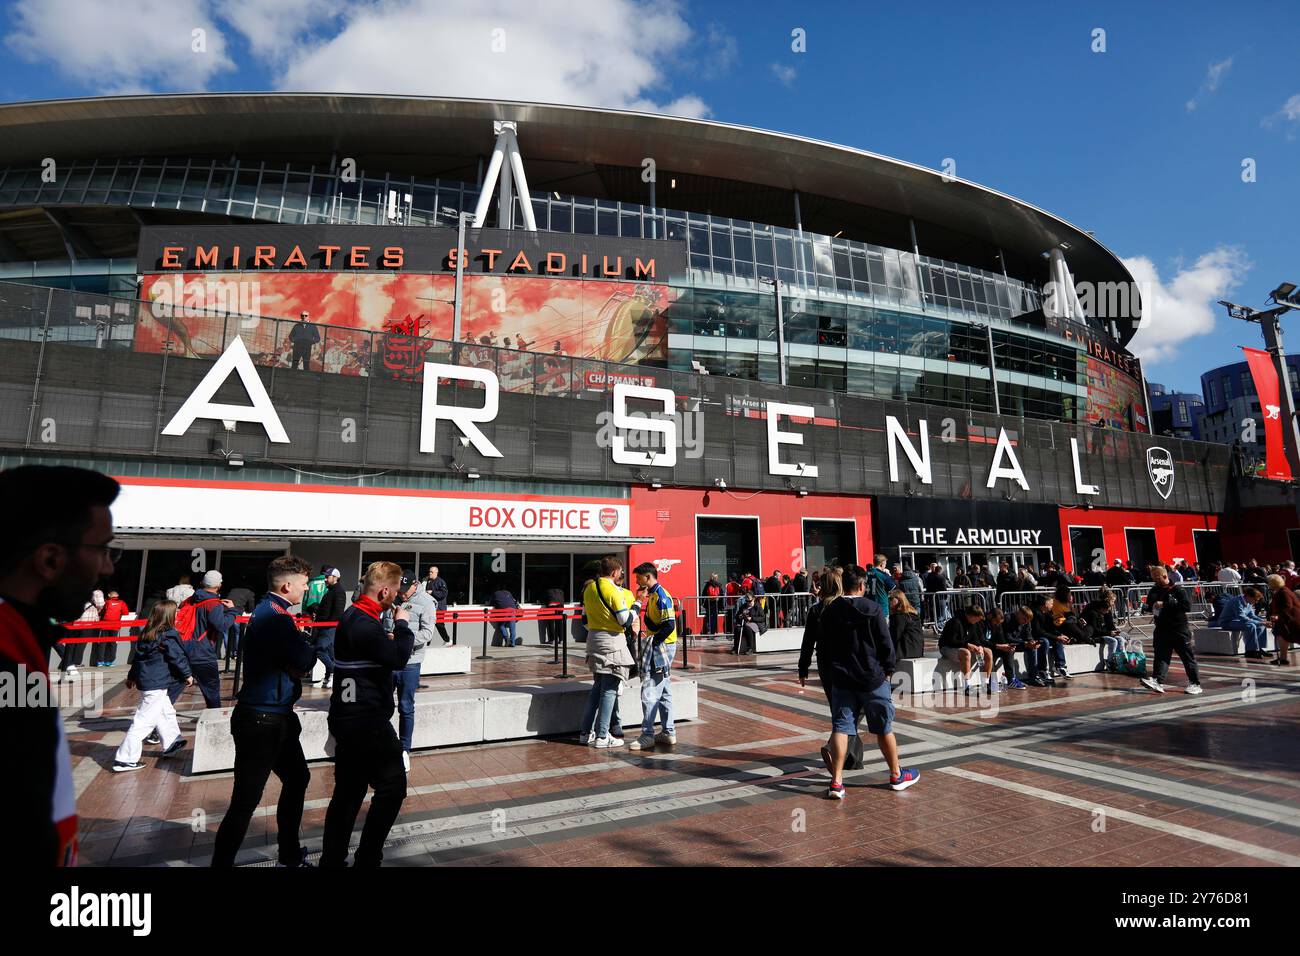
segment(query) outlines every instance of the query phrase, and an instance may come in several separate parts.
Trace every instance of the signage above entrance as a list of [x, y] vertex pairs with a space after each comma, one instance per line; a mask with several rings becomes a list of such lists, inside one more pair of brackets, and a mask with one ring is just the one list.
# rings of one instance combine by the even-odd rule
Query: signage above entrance
[[[137, 260], [144, 272], [254, 272], [261, 271], [454, 273], [459, 259], [457, 230], [446, 228], [344, 225], [270, 225], [142, 227]], [[464, 272], [472, 274], [622, 279], [664, 283], [686, 271], [686, 251], [684, 242], [490, 229], [470, 230], [464, 245]]]

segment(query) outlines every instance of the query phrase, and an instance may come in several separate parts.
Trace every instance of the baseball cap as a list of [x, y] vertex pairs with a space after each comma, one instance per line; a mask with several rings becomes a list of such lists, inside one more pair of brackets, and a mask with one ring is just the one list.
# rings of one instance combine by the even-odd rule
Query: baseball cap
[[401, 580], [400, 587], [400, 592], [404, 593], [412, 587], [416, 582], [414, 578], [404, 575]]
[[327, 577], [332, 576], [337, 578], [341, 578], [341, 573], [339, 569], [335, 567], [329, 567], [327, 566], [322, 569], [322, 573]]

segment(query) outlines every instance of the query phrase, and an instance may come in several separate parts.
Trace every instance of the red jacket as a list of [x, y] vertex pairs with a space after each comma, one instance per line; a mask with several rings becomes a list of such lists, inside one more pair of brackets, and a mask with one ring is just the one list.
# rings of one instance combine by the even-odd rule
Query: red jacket
[[127, 604], [119, 598], [107, 600], [101, 614], [101, 621], [119, 621], [129, 610]]

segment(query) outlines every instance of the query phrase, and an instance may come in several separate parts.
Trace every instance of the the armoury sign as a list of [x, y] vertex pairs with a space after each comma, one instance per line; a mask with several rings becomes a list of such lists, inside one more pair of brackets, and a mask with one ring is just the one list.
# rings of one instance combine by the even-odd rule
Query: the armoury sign
[[278, 224], [202, 227], [143, 227], [137, 256], [143, 272], [387, 272], [454, 273], [461, 261], [466, 274], [517, 275], [665, 282], [686, 272], [685, 242], [487, 229], [469, 230], [461, 247], [456, 229], [385, 226], [291, 225]]
[[[501, 380], [493, 369], [432, 362], [423, 363], [419, 452], [438, 454], [438, 423], [446, 422], [454, 429], [450, 443], [445, 438], [441, 450], [445, 454], [456, 441], [488, 459], [506, 457], [480, 426], [496, 421], [500, 406]], [[674, 390], [615, 380], [612, 386], [612, 428], [598, 428], [593, 420], [593, 442], [607, 448], [612, 463], [651, 469], [672, 469], [678, 465], [678, 449], [686, 443]], [[235, 338], [162, 430], [162, 435], [184, 436], [197, 419], [222, 421], [232, 428], [235, 421], [260, 424], [271, 443], [287, 444], [291, 441], [241, 338]], [[766, 429], [767, 475], [810, 482], [819, 476], [819, 468], [798, 451], [817, 418], [814, 406], [766, 400], [762, 412]], [[915, 421], [915, 439], [896, 415], [883, 415], [890, 483], [917, 482], [923, 486], [934, 485], [934, 469], [928, 421]], [[984, 479], [987, 488], [994, 489], [1000, 480], [1007, 480], [1028, 493], [1032, 486], [1006, 428], [1000, 427], [980, 441], [994, 446]], [[1175, 462], [1168, 450], [1154, 447], [1147, 452], [1148, 472], [1156, 491], [1167, 500], [1174, 484]], [[439, 402], [439, 387], [450, 382], [465, 383], [483, 395], [482, 406], [472, 407]], [[1100, 486], [1090, 483], [1081, 463], [1079, 439], [1069, 438], [1074, 491], [1081, 496], [1099, 496]], [[238, 375], [251, 401], [250, 406], [215, 403], [216, 393], [233, 373]], [[694, 424], [694, 441], [702, 440], [703, 421]]]

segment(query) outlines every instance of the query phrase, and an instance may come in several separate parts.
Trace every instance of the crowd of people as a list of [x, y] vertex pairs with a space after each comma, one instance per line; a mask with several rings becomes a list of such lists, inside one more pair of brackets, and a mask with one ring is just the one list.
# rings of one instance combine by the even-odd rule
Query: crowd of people
[[[447, 607], [447, 586], [433, 566], [422, 580], [387, 560], [368, 565], [350, 605], [337, 567], [312, 568], [299, 557], [284, 554], [268, 562], [266, 591], [258, 601], [246, 587], [224, 596], [221, 571], [205, 571], [195, 587], [185, 579], [152, 604], [132, 651], [127, 686], [139, 694], [132, 722], [114, 757], [114, 772], [140, 769], [143, 745], [156, 742], [165, 758], [185, 747], [174, 704], [187, 687], [197, 687], [208, 707], [221, 706], [219, 651], [240, 661], [244, 678], [230, 719], [235, 755], [231, 797], [217, 834], [212, 865], [232, 866], [271, 773], [282, 783], [277, 810], [279, 864], [307, 866], [298, 831], [309, 780], [295, 707], [315, 666], [322, 665], [335, 767], [320, 866], [345, 866], [355, 822], [368, 793], [373, 792], [353, 866], [379, 866], [386, 838], [405, 798], [422, 656], [435, 640], [452, 641], [437, 613]], [[1065, 649], [1072, 644], [1095, 645], [1099, 671], [1126, 650], [1116, 615], [1118, 591], [1146, 581], [1142, 610], [1151, 616], [1155, 666], [1142, 684], [1163, 694], [1173, 656], [1182, 660], [1189, 695], [1202, 693], [1190, 629], [1197, 623], [1187, 586], [1207, 578], [1225, 584], [1204, 624], [1243, 633], [1248, 658], [1264, 660], [1266, 628], [1277, 637], [1276, 665], [1289, 665], [1289, 644], [1300, 635], [1300, 577], [1293, 564], [1153, 565], [1139, 572], [1119, 562], [1077, 578], [1049, 562], [1034, 573], [972, 566], [948, 581], [937, 565], [921, 575], [878, 554], [870, 566], [828, 564], [812, 574], [733, 575], [724, 586], [714, 574], [705, 583], [700, 606], [710, 632], [724, 619], [739, 655], [771, 624], [804, 626], [797, 676], [805, 684], [814, 665], [830, 708], [831, 734], [821, 753], [831, 779], [826, 796], [844, 799], [843, 771], [863, 764], [858, 725], [864, 719], [889, 769], [888, 787], [903, 790], [920, 780], [918, 771], [901, 766], [893, 733], [892, 678], [901, 661], [925, 654], [920, 608], [926, 593], [956, 584], [1026, 592], [1009, 610], [972, 601], [956, 606], [938, 633], [938, 648], [967, 693], [997, 693], [1071, 680]], [[130, 613], [116, 591], [97, 590], [117, 560], [109, 508], [119, 491], [116, 481], [75, 467], [25, 466], [0, 473], [0, 510], [8, 533], [0, 541], [0, 670], [49, 676], [49, 655], [64, 635], [54, 621], [104, 623], [111, 638]], [[626, 584], [623, 559], [609, 554], [585, 568], [575, 635], [583, 643], [593, 680], [579, 732], [583, 742], [597, 749], [652, 750], [676, 745], [671, 674], [685, 622], [681, 604], [665, 588], [653, 563], [638, 564]], [[0, 789], [0, 812], [13, 823], [19, 859], [58, 864], [76, 860], [76, 818], [68, 748], [55, 700], [42, 706], [0, 709], [0, 725], [23, 770], [16, 785]], [[631, 678], [639, 678], [642, 711], [639, 736], [625, 744], [618, 698]], [[76, 673], [84, 645], [71, 643], [61, 650], [63, 673]], [[109, 639], [93, 646], [91, 666], [113, 661]], [[507, 590], [493, 606], [517, 607]], [[319, 625], [304, 630], [294, 608]], [[514, 632], [502, 629], [502, 643], [516, 643]], [[1088, 587], [1088, 601], [1076, 601], [1079, 585]], [[547, 624], [548, 640], [563, 636]]]

